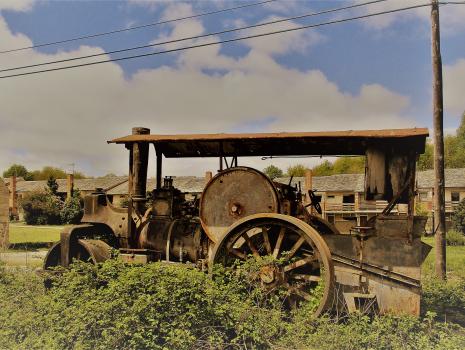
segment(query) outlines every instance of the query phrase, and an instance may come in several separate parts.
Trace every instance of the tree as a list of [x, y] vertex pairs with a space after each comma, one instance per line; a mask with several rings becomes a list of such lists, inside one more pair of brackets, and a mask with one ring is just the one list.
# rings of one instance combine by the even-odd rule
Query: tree
[[287, 176], [301, 177], [305, 176], [305, 173], [307, 169], [307, 167], [301, 164], [296, 164], [298, 165], [290, 166], [287, 169]]
[[279, 168], [273, 165], [270, 165], [264, 169], [263, 168], [263, 172], [271, 179], [273, 179], [284, 176], [283, 175], [283, 171]]
[[333, 174], [351, 174], [364, 173], [365, 169], [365, 157], [349, 157], [341, 157], [336, 160], [333, 164]]
[[55, 196], [48, 191], [34, 191], [27, 194], [22, 198], [20, 203], [24, 213], [24, 218], [27, 224], [31, 225], [60, 224], [60, 212], [64, 203], [56, 196]]
[[312, 172], [313, 176], [325, 176], [332, 175], [333, 173], [333, 165], [330, 161], [326, 160], [324, 160], [321, 164], [317, 165], [316, 166], [312, 168]]
[[465, 111], [462, 115], [461, 122], [458, 128], [457, 129], [456, 134], [459, 139], [464, 140], [465, 140]]
[[365, 157], [346, 157], [341, 157], [335, 160], [333, 163], [327, 160], [320, 164], [312, 168], [312, 172], [314, 176], [325, 176], [337, 174], [351, 174], [364, 173], [365, 167]]
[[425, 146], [425, 153], [421, 154], [417, 163], [417, 169], [421, 171], [428, 170], [433, 168], [433, 155], [434, 151], [432, 143], [428, 141]]
[[83, 215], [83, 207], [81, 198], [79, 190], [73, 190], [71, 198], [67, 199], [64, 203], [63, 207], [60, 213], [61, 221], [62, 224], [75, 224], [79, 223]]
[[66, 172], [62, 169], [50, 166], [45, 166], [40, 170], [36, 170], [32, 172], [35, 181], [36, 180], [48, 180], [51, 176], [55, 179], [65, 179], [67, 176]]
[[[51, 176], [55, 178], [56, 179], [65, 179], [67, 176], [67, 172], [62, 169], [55, 167], [49, 166], [45, 166], [40, 170], [36, 170], [31, 173], [32, 175], [33, 180], [48, 180]], [[83, 173], [79, 172], [74, 172], [74, 177], [75, 179], [79, 179], [86, 178], [86, 177]]]
[[6, 178], [13, 176], [22, 177], [26, 180], [31, 180], [32, 176], [30, 172], [26, 169], [26, 167], [20, 164], [12, 164], [8, 169], [3, 172], [3, 177]]
[[56, 180], [53, 176], [50, 176], [47, 181], [47, 186], [51, 194], [55, 196], [57, 195], [58, 188], [58, 184]]

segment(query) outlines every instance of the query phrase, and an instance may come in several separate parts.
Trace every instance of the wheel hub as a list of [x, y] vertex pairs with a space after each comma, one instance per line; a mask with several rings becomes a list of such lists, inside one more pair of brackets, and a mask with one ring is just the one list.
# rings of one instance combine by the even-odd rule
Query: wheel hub
[[259, 275], [262, 282], [266, 284], [270, 284], [274, 282], [276, 277], [275, 275], [276, 275], [274, 266], [267, 265], [269, 266], [263, 266], [260, 270]]

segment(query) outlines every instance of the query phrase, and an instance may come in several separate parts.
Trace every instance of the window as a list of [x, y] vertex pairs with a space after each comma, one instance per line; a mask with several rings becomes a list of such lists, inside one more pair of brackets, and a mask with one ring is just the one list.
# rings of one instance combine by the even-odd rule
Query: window
[[343, 198], [343, 203], [355, 203], [355, 195], [353, 194], [349, 194], [351, 195], [344, 195]]
[[333, 195], [328, 195], [327, 198], [333, 199], [336, 197]]
[[451, 201], [454, 202], [459, 202], [460, 200], [460, 193], [458, 192], [452, 192], [451, 195]]
[[327, 219], [331, 224], [334, 224], [335, 222], [335, 216], [333, 215], [329, 215], [328, 214]]
[[428, 198], [428, 192], [420, 192], [419, 194], [420, 200], [427, 200]]

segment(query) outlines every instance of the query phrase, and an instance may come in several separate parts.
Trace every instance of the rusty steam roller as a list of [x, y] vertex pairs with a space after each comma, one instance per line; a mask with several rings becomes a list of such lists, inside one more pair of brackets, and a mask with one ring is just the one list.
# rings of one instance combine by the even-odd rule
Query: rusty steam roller
[[[420, 277], [421, 265], [431, 248], [420, 240], [427, 218], [414, 216], [415, 176], [416, 159], [424, 150], [428, 130], [420, 128], [408, 129], [321, 132], [237, 134], [155, 135], [144, 128], [133, 128], [133, 134], [107, 142], [125, 145], [129, 152], [129, 208], [118, 208], [112, 205], [104, 192], [97, 191], [85, 198], [82, 222], [63, 231], [59, 242], [50, 249], [44, 263], [44, 270], [59, 265], [66, 267], [75, 259], [98, 263], [111, 258], [111, 248], [120, 250], [119, 257], [128, 262], [147, 263], [154, 261], [166, 261], [174, 263], [192, 263], [207, 271], [216, 263], [232, 268], [251, 258], [261, 263], [255, 280], [271, 292], [278, 289], [286, 290], [288, 304], [296, 308], [312, 299], [317, 290], [320, 294], [314, 315], [329, 311], [345, 312], [373, 310], [379, 313], [406, 313], [419, 316], [421, 290]], [[321, 209], [311, 190], [304, 194], [300, 188], [274, 182], [259, 170], [238, 165], [239, 157], [288, 156], [313, 156], [355, 155], [366, 156], [365, 195], [367, 200], [386, 200], [387, 204], [382, 213], [373, 218], [363, 227], [353, 227], [350, 234], [342, 234], [331, 224], [319, 216]], [[218, 157], [221, 170], [208, 181], [199, 201], [186, 199], [184, 193], [174, 187], [171, 177], [162, 177], [162, 158], [184, 158], [188, 157]], [[156, 189], [146, 189], [150, 145], [154, 146], [156, 162]], [[390, 213], [396, 204], [407, 204], [407, 214]], [[304, 195], [311, 199], [309, 204], [303, 200]]]

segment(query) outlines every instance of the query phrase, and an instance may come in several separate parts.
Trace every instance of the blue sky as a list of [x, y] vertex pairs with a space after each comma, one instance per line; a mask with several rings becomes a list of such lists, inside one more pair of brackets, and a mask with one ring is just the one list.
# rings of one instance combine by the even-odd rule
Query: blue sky
[[[90, 141], [89, 151], [82, 146], [82, 136], [91, 128], [102, 129], [89, 133], [88, 138], [109, 138], [126, 134], [130, 126], [139, 122], [161, 132], [274, 131], [302, 128], [306, 130], [419, 126], [431, 127], [431, 72], [429, 8], [404, 13], [301, 31], [291, 35], [287, 34], [224, 45], [215, 49], [197, 49], [187, 53], [161, 55], [93, 67], [2, 81], [0, 91], [8, 85], [27, 102], [33, 91], [29, 83], [49, 92], [30, 106], [35, 117], [30, 117], [26, 108], [8, 107], [0, 117], [0, 124], [8, 125], [0, 133], [17, 131], [32, 135], [44, 132], [42, 121], [51, 120], [55, 134], [63, 128], [63, 140], [71, 144], [59, 151], [39, 140], [18, 146], [5, 145], [2, 166], [17, 161], [30, 162], [32, 167], [57, 161], [59, 165], [67, 160], [67, 151], [83, 171], [95, 175], [111, 171], [122, 172], [124, 167], [117, 165], [125, 154], [112, 151], [110, 157], [96, 156], [91, 149], [107, 152], [103, 144]], [[0, 44], [2, 49], [26, 46], [28, 42], [36, 44], [153, 22], [163, 19], [210, 11], [246, 3], [242, 1], [153, 2], [149, 1], [25, 1], [23, 6], [0, 0], [0, 15], [5, 25], [4, 31], [9, 36], [8, 45]], [[277, 1], [273, 3], [191, 20], [82, 41], [40, 48], [32, 51], [2, 55], [0, 65], [6, 67], [44, 61], [147, 44], [162, 39], [204, 33], [351, 4], [353, 1], [303, 1]], [[445, 68], [445, 129], [454, 130], [465, 107], [465, 97], [461, 103], [460, 89], [465, 73], [461, 63], [465, 58], [465, 4], [441, 8], [443, 61]], [[391, 1], [358, 9], [295, 21], [292, 25], [315, 23], [419, 3], [415, 0]], [[173, 172], [203, 172], [193, 163], [187, 167], [172, 167]], [[151, 91], [164, 97], [152, 105]], [[17, 118], [31, 118], [30, 123], [16, 123]], [[69, 107], [72, 103], [86, 106], [81, 110]], [[11, 96], [0, 93], [0, 99], [11, 101]], [[60, 103], [50, 105], [53, 95], [59, 98]], [[272, 100], [276, 108], [261, 108]], [[239, 35], [234, 33], [219, 37], [225, 39]], [[67, 124], [74, 128], [75, 134], [66, 129]], [[224, 95], [213, 96], [215, 91], [221, 90]], [[102, 98], [101, 106], [95, 96], [100, 94]], [[99, 124], [109, 122], [111, 126], [105, 128]], [[171, 80], [174, 86], [163, 89]], [[155, 49], [146, 49], [137, 53], [151, 52]], [[280, 95], [286, 96], [280, 104]], [[331, 111], [332, 105], [340, 106]], [[247, 86], [255, 87], [248, 92]]]

